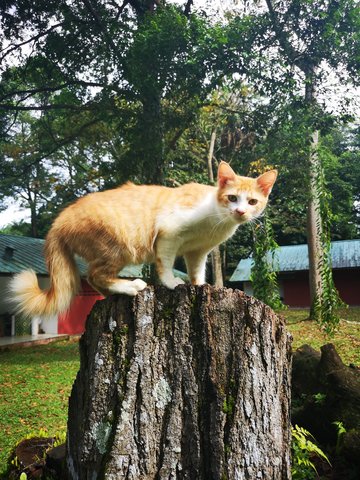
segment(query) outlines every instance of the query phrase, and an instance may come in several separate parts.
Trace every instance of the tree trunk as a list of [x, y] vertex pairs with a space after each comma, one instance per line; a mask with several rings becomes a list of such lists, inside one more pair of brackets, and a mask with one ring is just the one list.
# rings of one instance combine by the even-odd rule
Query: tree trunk
[[[360, 370], [353, 365], [348, 366], [344, 365], [333, 344], [328, 344], [321, 347], [321, 353], [315, 350], [308, 345], [304, 345], [294, 352], [292, 376], [293, 381], [292, 392], [293, 406], [292, 419], [294, 424], [298, 424], [310, 431], [321, 445], [326, 445], [326, 451], [332, 453], [330, 459], [333, 466], [332, 478], [347, 480], [354, 478], [360, 478]], [[345, 427], [343, 432], [339, 427], [339, 422]]]
[[31, 214], [30, 218], [31, 222], [31, 236], [34, 238], [38, 238], [38, 225], [37, 216], [36, 201], [35, 194], [33, 200], [29, 194], [30, 201], [29, 199], [30, 206], [30, 210]]
[[86, 331], [80, 342], [81, 366], [70, 397], [67, 445], [67, 466], [69, 479], [146, 480], [178, 479], [197, 480], [247, 480], [264, 479], [281, 480], [290, 479], [290, 340], [283, 321], [269, 307], [237, 290], [219, 289], [206, 285], [200, 287], [180, 286], [173, 292], [162, 287], [148, 288], [134, 298], [122, 296], [112, 297], [97, 303], [87, 321]]
[[211, 134], [209, 149], [208, 156], [208, 164], [207, 162], [208, 169], [208, 173], [209, 179], [211, 183], [214, 183], [214, 179], [213, 168], [212, 162], [215, 144], [216, 136], [216, 132], [214, 129]]
[[[315, 319], [316, 314], [315, 311], [316, 302], [322, 298], [323, 287], [321, 273], [321, 265], [324, 259], [321, 236], [322, 234], [322, 222], [320, 208], [320, 202], [318, 188], [318, 176], [320, 175], [322, 166], [318, 154], [319, 134], [318, 130], [313, 130], [310, 141], [309, 168], [309, 188], [310, 186], [309, 196], [307, 218], [307, 237], [309, 261], [309, 277], [310, 299], [311, 303], [310, 310], [310, 318]], [[316, 102], [315, 78], [316, 72], [315, 66], [309, 65], [308, 69], [305, 73], [306, 77], [305, 88], [305, 103], [311, 108]]]
[[317, 154], [319, 132], [315, 131], [312, 136], [311, 141], [311, 147], [309, 166], [309, 173], [310, 195], [308, 204], [307, 221], [307, 237], [309, 260], [309, 276], [310, 298], [311, 301], [310, 314], [311, 319], [315, 317], [315, 305], [317, 300], [322, 298], [322, 293], [323, 289], [321, 273], [321, 265], [324, 260], [323, 248], [321, 239], [322, 229], [322, 222], [320, 210], [320, 203], [317, 185], [318, 181], [317, 178], [322, 168]]
[[[211, 261], [213, 282], [216, 287], [223, 287], [223, 280], [222, 265], [220, 247], [216, 246], [211, 253]], [[216, 132], [214, 129], [211, 134], [209, 149], [208, 158], [208, 174], [210, 182], [214, 184], [214, 179], [213, 166], [212, 162], [215, 144], [216, 136]]]
[[216, 246], [211, 253], [211, 262], [212, 266], [213, 282], [214, 286], [219, 287], [223, 287], [224, 282], [223, 284], [222, 262], [220, 248], [219, 246]]

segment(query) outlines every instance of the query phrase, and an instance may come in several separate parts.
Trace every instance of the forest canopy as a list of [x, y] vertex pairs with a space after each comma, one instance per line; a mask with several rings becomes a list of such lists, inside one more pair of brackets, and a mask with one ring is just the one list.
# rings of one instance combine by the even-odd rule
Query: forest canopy
[[[356, 88], [359, 82], [360, 22], [359, 6], [353, 0], [269, 0], [261, 2], [226, 2], [220, 14], [210, 2], [193, 0], [175, 2], [156, 0], [40, 0], [35, 2], [3, 0], [0, 7], [1, 78], [0, 87], [0, 208], [5, 209], [10, 199], [15, 199], [31, 211], [31, 222], [8, 226], [5, 231], [43, 237], [61, 208], [83, 194], [115, 186], [129, 179], [138, 183], [156, 183], [174, 186], [190, 181], [209, 182], [207, 161], [211, 136], [216, 138], [211, 162], [214, 169], [220, 160], [228, 161], [241, 174], [254, 176], [270, 168], [277, 167], [280, 175], [273, 194], [269, 213], [278, 244], [305, 243], [306, 225], [310, 132], [315, 129], [320, 132], [319, 152], [332, 213], [332, 240], [359, 237], [360, 129], [355, 113], [359, 100]], [[252, 250], [252, 232], [250, 227], [241, 230], [227, 247], [227, 261], [232, 265]], [[316, 92], [316, 101], [307, 102], [305, 94], [310, 83]], [[340, 87], [341, 95], [336, 95], [328, 84], [329, 77]]]

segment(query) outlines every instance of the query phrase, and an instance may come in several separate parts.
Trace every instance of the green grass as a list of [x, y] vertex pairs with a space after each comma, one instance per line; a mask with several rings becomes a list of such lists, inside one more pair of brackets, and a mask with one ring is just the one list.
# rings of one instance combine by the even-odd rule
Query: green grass
[[[47, 429], [49, 436], [66, 431], [68, 397], [79, 366], [78, 342], [74, 341], [68, 341], [28, 348], [22, 348], [5, 352], [0, 352], [0, 475], [4, 472], [9, 454], [18, 441], [29, 435], [34, 434], [41, 429]], [[360, 366], [360, 308], [351, 308], [340, 312], [342, 319], [339, 330], [333, 338], [329, 338], [320, 331], [315, 323], [306, 320], [308, 316], [308, 310], [291, 310], [285, 311], [288, 327], [294, 338], [293, 345], [294, 349], [306, 343], [317, 349], [326, 343], [333, 342], [337, 350], [345, 364], [353, 363]]]
[[9, 455], [16, 443], [28, 435], [36, 433], [41, 429], [47, 430], [50, 436], [66, 430], [67, 414], [67, 404], [73, 382], [79, 367], [78, 342], [71, 341], [48, 344], [36, 347], [24, 348], [0, 352], [0, 475], [4, 473]]
[[347, 309], [339, 309], [339, 313], [341, 320], [338, 330], [333, 337], [329, 337], [320, 330], [315, 322], [307, 320], [309, 314], [308, 310], [289, 310], [282, 313], [285, 317], [287, 321], [288, 329], [293, 336], [293, 350], [307, 343], [318, 351], [322, 345], [329, 343], [333, 343], [343, 362], [347, 365], [351, 363], [360, 366], [360, 307], [351, 307]]

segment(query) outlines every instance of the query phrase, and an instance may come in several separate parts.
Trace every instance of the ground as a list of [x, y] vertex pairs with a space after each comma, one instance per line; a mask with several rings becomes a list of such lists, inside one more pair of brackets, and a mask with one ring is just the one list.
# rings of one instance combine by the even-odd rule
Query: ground
[[321, 345], [332, 342], [346, 365], [352, 364], [360, 366], [360, 307], [350, 307], [348, 308], [339, 310], [341, 321], [337, 332], [332, 338], [328, 336], [320, 330], [315, 322], [307, 320], [308, 314], [308, 310], [298, 309], [288, 310], [282, 313], [286, 317], [289, 330], [293, 336], [293, 351], [304, 344], [308, 344], [319, 351]]
[[[14, 350], [0, 353], [0, 475], [5, 471], [7, 459], [14, 445], [27, 436], [33, 436], [43, 429], [51, 436], [66, 431], [67, 411], [67, 404], [73, 382], [79, 367], [79, 358], [77, 341], [67, 341], [53, 344]], [[333, 338], [329, 338], [320, 331], [314, 322], [306, 321], [308, 314], [307, 310], [288, 310], [282, 313], [287, 319], [288, 327], [294, 338], [293, 345], [294, 349], [306, 343], [318, 350], [322, 344], [332, 342], [335, 346], [345, 364], [354, 364], [360, 367], [360, 307], [341, 310], [340, 314], [342, 319], [339, 330]]]

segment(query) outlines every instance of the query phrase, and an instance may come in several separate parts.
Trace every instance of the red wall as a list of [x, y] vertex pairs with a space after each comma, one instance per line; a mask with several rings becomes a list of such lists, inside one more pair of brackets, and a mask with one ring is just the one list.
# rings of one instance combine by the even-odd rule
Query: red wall
[[82, 289], [74, 299], [68, 311], [59, 315], [58, 320], [58, 334], [81, 334], [84, 332], [86, 319], [96, 301], [104, 298], [89, 285], [86, 281], [82, 281]]
[[284, 303], [291, 307], [308, 307], [310, 304], [310, 297], [308, 277], [308, 272], [296, 272], [284, 277], [280, 276], [283, 284]]
[[360, 305], [360, 269], [349, 269], [347, 270], [334, 270], [334, 281], [342, 299], [349, 305]]
[[[279, 276], [283, 284], [284, 299], [284, 303], [292, 307], [308, 307], [310, 303], [309, 283], [308, 278], [308, 272], [296, 272], [287, 276]], [[349, 305], [360, 305], [360, 269], [348, 269], [346, 270], [333, 270], [333, 276], [335, 285], [339, 292], [341, 298]]]

